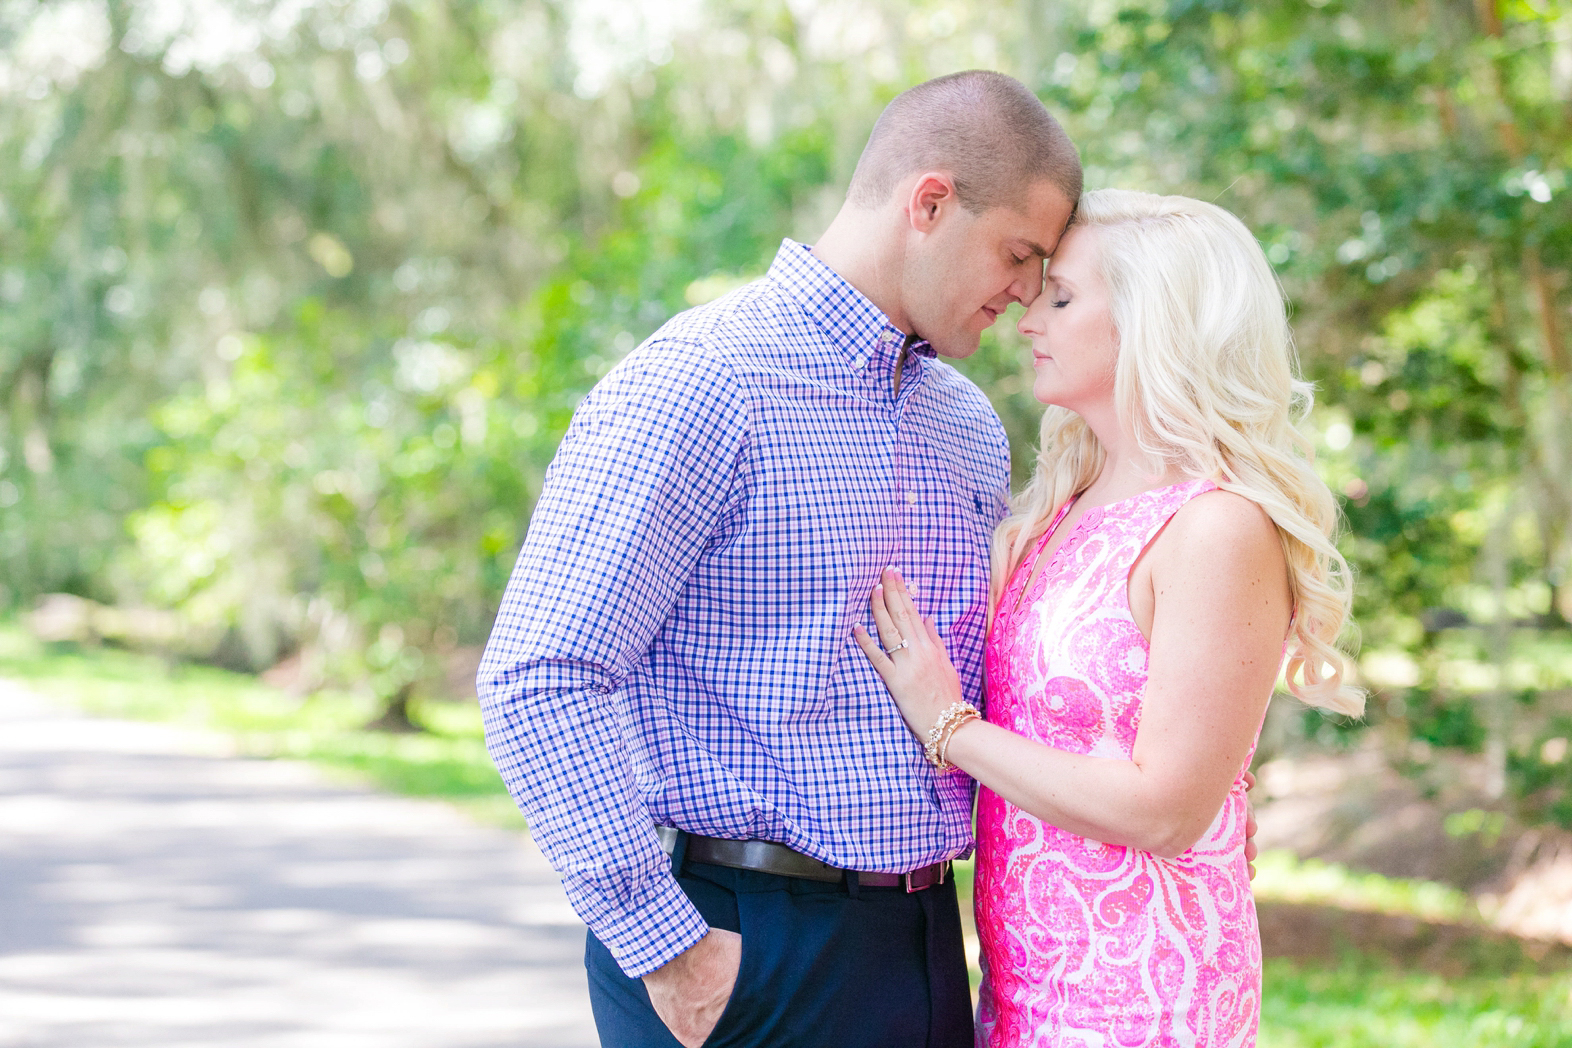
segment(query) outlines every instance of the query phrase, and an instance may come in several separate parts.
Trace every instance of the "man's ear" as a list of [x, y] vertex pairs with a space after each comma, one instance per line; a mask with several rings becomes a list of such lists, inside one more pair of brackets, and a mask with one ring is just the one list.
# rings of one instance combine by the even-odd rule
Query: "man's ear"
[[952, 177], [948, 173], [934, 171], [920, 174], [912, 185], [906, 207], [907, 219], [916, 232], [931, 233], [943, 213], [958, 205], [958, 197]]

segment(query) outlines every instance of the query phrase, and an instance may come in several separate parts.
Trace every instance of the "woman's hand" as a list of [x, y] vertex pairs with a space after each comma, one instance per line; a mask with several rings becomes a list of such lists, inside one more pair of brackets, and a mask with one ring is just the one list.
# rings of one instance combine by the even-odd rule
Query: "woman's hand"
[[920, 739], [926, 739], [928, 732], [945, 708], [962, 699], [960, 682], [932, 620], [920, 618], [898, 570], [886, 568], [882, 583], [874, 588], [870, 603], [883, 650], [859, 624], [853, 629], [855, 639], [885, 683], [909, 728]]

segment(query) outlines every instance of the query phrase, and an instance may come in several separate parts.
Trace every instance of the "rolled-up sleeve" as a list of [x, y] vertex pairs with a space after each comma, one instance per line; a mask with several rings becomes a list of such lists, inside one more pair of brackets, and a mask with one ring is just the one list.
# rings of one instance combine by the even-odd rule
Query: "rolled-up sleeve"
[[489, 752], [530, 825], [532, 835], [563, 879], [570, 902], [629, 976], [654, 971], [696, 943], [709, 928], [673, 878], [636, 788], [626, 730], [616, 710], [619, 689], [666, 619], [709, 540], [724, 523], [743, 482], [739, 471], [748, 435], [747, 407], [739, 384], [725, 363], [697, 345], [656, 341], [643, 346], [604, 379], [581, 405], [549, 469], [477, 678]]

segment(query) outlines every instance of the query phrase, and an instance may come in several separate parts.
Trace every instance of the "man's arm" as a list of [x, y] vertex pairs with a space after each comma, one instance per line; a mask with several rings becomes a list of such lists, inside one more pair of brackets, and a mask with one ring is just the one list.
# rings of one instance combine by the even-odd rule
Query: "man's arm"
[[638, 793], [616, 694], [664, 622], [705, 546], [722, 522], [738, 484], [737, 469], [747, 434], [746, 403], [730, 370], [697, 347], [657, 343], [646, 346], [608, 376], [582, 404], [551, 466], [491, 636], [477, 680], [490, 754], [529, 822], [532, 835], [562, 877], [571, 903], [629, 976], [638, 977], [661, 967], [703, 939], [709, 928], [673, 878]]

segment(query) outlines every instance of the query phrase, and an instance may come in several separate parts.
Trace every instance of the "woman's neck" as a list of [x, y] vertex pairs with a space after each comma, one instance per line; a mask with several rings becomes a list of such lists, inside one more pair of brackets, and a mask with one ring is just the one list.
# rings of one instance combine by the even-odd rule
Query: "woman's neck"
[[1152, 489], [1179, 483], [1188, 477], [1167, 463], [1155, 462], [1139, 446], [1133, 436], [1116, 427], [1096, 424], [1087, 420], [1105, 451], [1103, 466], [1096, 477], [1080, 496], [1085, 507], [1106, 505]]

